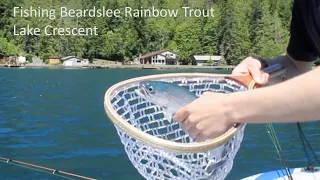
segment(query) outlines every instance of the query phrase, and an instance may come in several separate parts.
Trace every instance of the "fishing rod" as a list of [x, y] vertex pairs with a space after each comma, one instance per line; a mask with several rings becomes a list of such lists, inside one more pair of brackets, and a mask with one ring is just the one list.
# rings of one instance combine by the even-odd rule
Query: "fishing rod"
[[266, 125], [268, 133], [269, 134], [271, 139], [280, 158], [282, 164], [285, 169], [287, 175], [289, 180], [293, 180], [293, 178], [288, 166], [288, 165], [283, 154], [282, 149], [281, 147], [278, 139], [276, 133], [272, 124], [268, 124]]
[[300, 124], [301, 123], [297, 123], [298, 130], [300, 137], [301, 142], [302, 144], [305, 155], [308, 161], [308, 168], [307, 166], [306, 170], [311, 171], [312, 171], [314, 170], [314, 166], [312, 166], [311, 159], [308, 153], [308, 150], [307, 149], [308, 147], [311, 152], [317, 164], [320, 165], [320, 163], [319, 159], [316, 154], [311, 145], [306, 137]]
[[8, 164], [15, 165], [20, 167], [37, 171], [58, 176], [65, 179], [75, 180], [79, 179], [92, 180], [98, 180], [96, 179], [87, 177], [71, 173], [54, 169], [41, 166], [33, 164], [15, 160], [10, 159], [2, 157], [0, 157], [0, 162], [6, 163]]

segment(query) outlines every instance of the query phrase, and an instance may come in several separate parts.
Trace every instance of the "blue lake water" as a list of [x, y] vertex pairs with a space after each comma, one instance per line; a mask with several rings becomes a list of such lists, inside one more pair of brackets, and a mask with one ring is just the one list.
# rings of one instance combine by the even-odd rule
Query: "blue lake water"
[[[131, 164], [126, 155], [113, 125], [104, 112], [103, 101], [105, 91], [114, 84], [125, 79], [152, 74], [176, 72], [196, 72], [229, 73], [220, 71], [205, 70], [143, 70], [121, 69], [9, 69], [1, 68], [0, 74], [0, 157], [9, 158], [99, 179], [125, 179], [136, 180], [143, 179]], [[261, 172], [282, 168], [279, 158], [267, 132], [265, 125], [247, 125], [243, 143], [235, 159], [233, 168], [227, 179], [238, 179]], [[306, 166], [307, 162], [300, 142], [300, 138], [295, 124], [276, 124], [275, 128], [289, 167], [299, 167]], [[0, 162], [0, 179], [62, 179], [52, 175], [7, 164]], [[319, 122], [301, 124], [313, 148], [319, 153], [320, 148], [319, 139]]]

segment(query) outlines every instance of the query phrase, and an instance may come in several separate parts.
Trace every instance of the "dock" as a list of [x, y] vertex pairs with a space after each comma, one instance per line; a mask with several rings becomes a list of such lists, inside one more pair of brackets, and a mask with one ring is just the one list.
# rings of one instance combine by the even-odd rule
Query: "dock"
[[146, 66], [142, 66], [142, 69], [160, 69], [157, 67], [153, 67], [155, 66], [150, 67]]
[[15, 64], [0, 64], [0, 67], [9, 68], [18, 68], [23, 67], [23, 66]]
[[18, 68], [22, 66], [18, 65], [4, 65], [4, 67], [11, 68]]
[[82, 66], [82, 68], [89, 68], [96, 69], [100, 69], [103, 67], [99, 65], [85, 65], [87, 66]]

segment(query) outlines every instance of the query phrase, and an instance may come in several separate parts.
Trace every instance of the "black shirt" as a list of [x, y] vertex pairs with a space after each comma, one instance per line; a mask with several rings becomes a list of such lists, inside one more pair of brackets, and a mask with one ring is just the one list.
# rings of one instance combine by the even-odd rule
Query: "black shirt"
[[320, 0], [295, 0], [293, 5], [291, 27], [290, 29], [291, 33], [290, 41], [287, 50], [288, 53], [293, 59], [303, 61], [315, 61], [320, 55]]

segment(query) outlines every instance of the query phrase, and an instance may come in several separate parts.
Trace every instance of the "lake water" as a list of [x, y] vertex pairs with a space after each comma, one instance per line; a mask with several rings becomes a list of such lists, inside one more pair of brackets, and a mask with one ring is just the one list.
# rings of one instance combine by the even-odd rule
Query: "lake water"
[[[105, 91], [112, 85], [120, 81], [133, 77], [160, 73], [179, 72], [197, 72], [228, 73], [230, 72], [195, 70], [141, 70], [119, 69], [9, 69], [1, 68], [0, 74], [0, 156], [61, 170], [94, 178], [111, 180], [124, 179], [136, 180], [143, 179], [131, 164], [126, 155], [113, 125], [104, 112], [103, 101]], [[235, 159], [232, 171], [227, 178], [231, 180], [243, 178], [258, 173], [282, 168], [281, 163], [264, 125], [247, 125], [244, 140], [240, 149]], [[275, 128], [285, 155], [290, 167], [299, 167], [306, 166], [307, 162], [300, 141], [299, 135], [295, 124], [278, 124]], [[0, 163], [0, 179], [62, 179], [51, 175], [3, 163]], [[315, 150], [320, 150], [319, 137], [319, 122], [302, 124], [310, 142]]]

